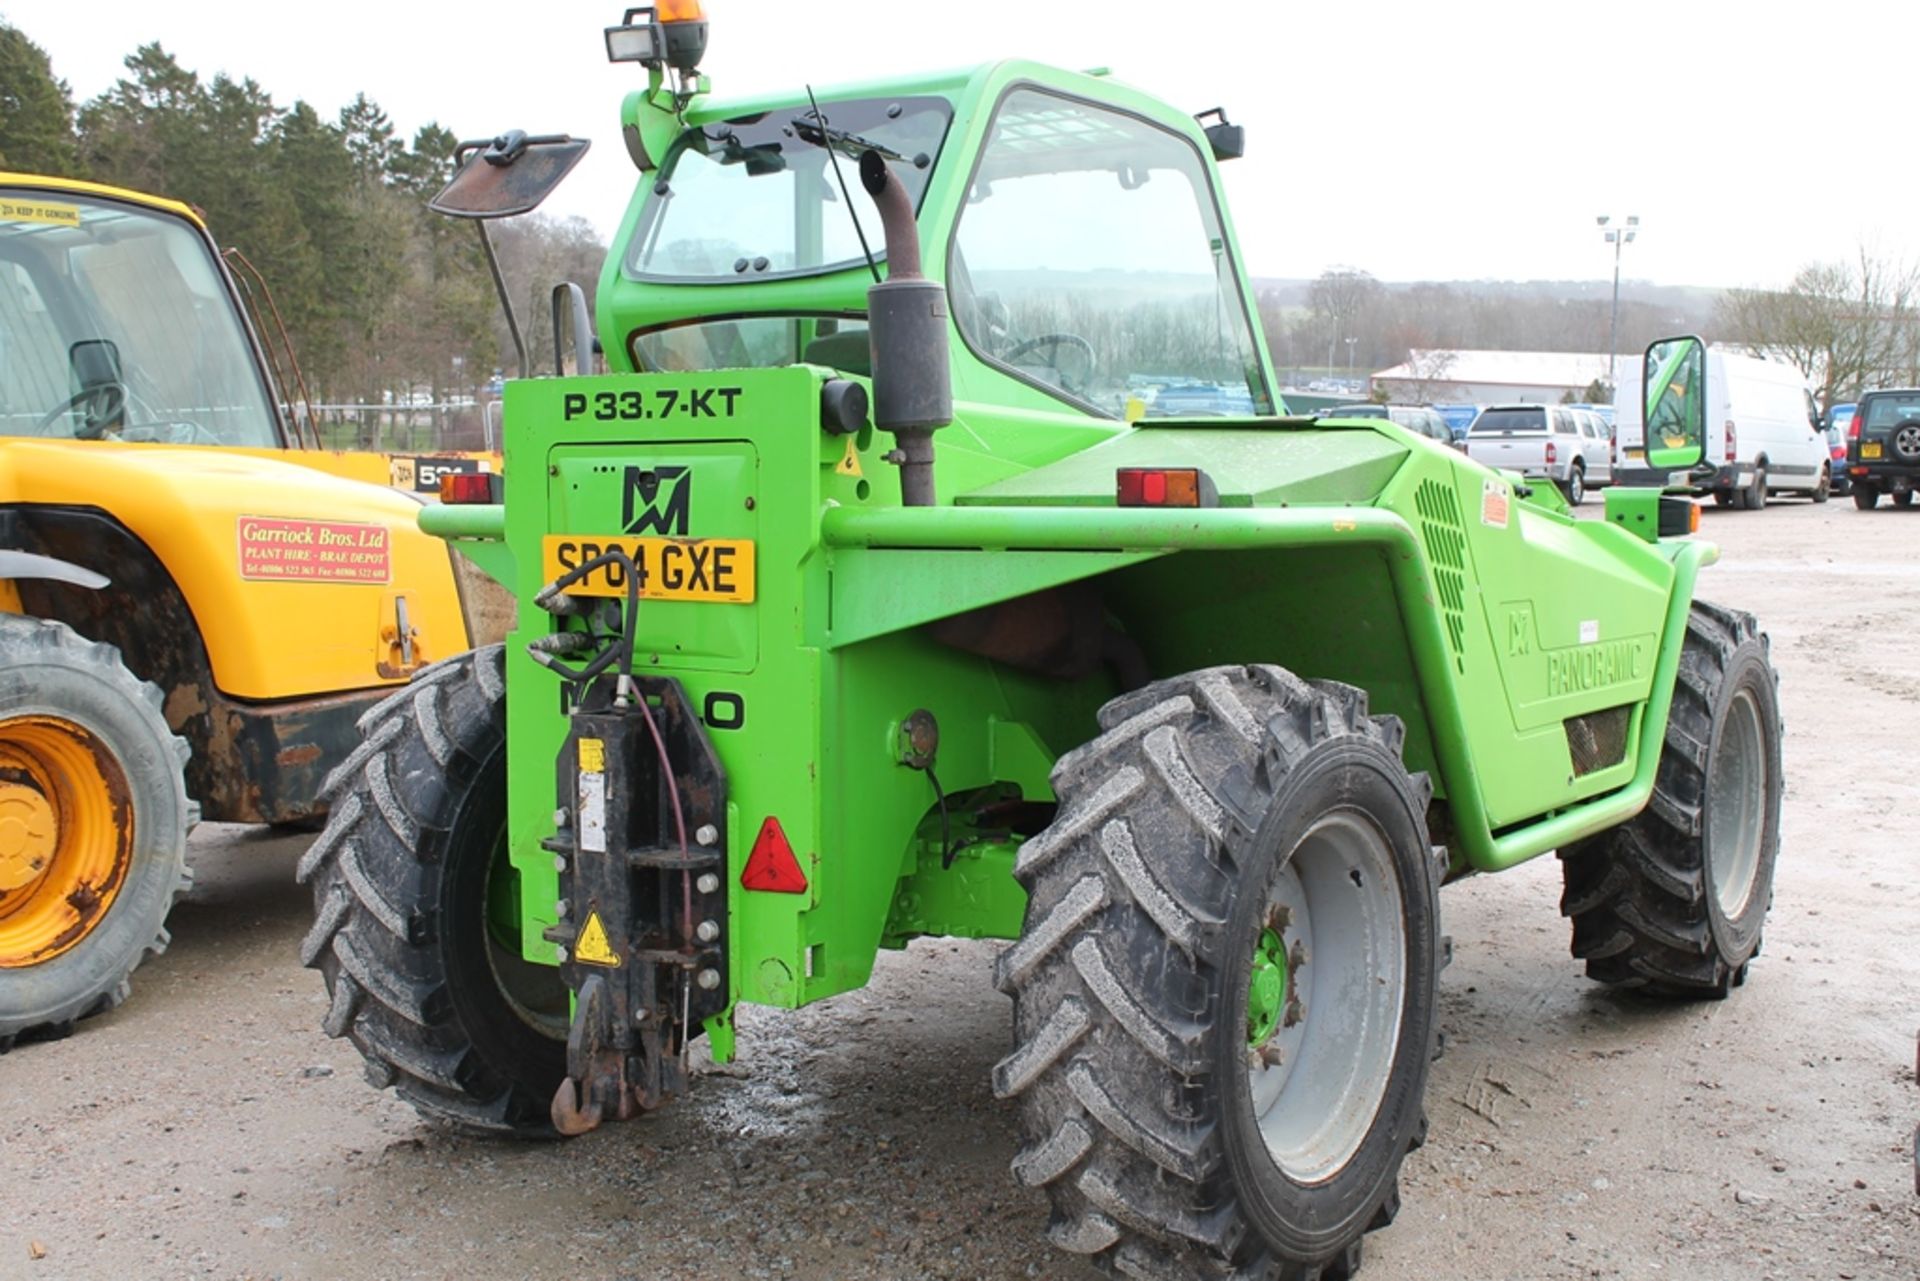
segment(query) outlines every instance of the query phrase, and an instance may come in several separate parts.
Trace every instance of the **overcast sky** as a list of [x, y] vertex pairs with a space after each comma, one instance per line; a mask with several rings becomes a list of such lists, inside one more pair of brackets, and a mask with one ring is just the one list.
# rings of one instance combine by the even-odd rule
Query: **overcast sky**
[[[1920, 261], [1920, 173], [1913, 160], [1919, 127], [1904, 69], [1920, 51], [1920, 7], [1910, 0], [1785, 6], [1675, 0], [1613, 3], [1276, 3], [1272, 0], [951, 5], [915, 0], [708, 0], [713, 34], [705, 63], [718, 97], [1017, 56], [1079, 68], [1100, 66], [1191, 111], [1222, 105], [1248, 130], [1248, 156], [1224, 169], [1245, 258], [1254, 275], [1304, 277], [1347, 264], [1387, 279], [1602, 279], [1613, 267], [1594, 217], [1639, 214], [1644, 230], [1626, 251], [1624, 276], [1666, 284], [1777, 285], [1808, 260], [1852, 256], [1864, 242], [1882, 256]], [[220, 71], [257, 80], [282, 106], [302, 97], [329, 116], [363, 90], [407, 133], [433, 119], [470, 138], [512, 127], [590, 137], [595, 148], [546, 208], [613, 230], [635, 177], [618, 136], [618, 102], [644, 72], [606, 63], [601, 31], [621, 18], [618, 3], [346, 0], [308, 7], [204, 0], [0, 0], [0, 14], [43, 47], [79, 102], [108, 89], [137, 45], [156, 40], [205, 79]]]

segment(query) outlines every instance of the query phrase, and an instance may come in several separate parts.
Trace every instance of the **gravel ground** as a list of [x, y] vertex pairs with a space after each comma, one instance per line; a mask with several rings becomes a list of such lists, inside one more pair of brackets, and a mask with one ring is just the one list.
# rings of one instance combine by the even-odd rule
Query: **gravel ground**
[[[198, 888], [173, 916], [174, 947], [138, 973], [134, 1000], [64, 1042], [26, 1046], [0, 1060], [0, 1278], [639, 1278], [1088, 1278], [1093, 1274], [1041, 1242], [1045, 1205], [1010, 1182], [1015, 1118], [991, 1098], [987, 1074], [1008, 1043], [1008, 1004], [989, 984], [993, 944], [927, 942], [883, 959], [871, 988], [799, 1013], [744, 1012], [741, 1065], [707, 1071], [694, 1097], [652, 1118], [565, 1144], [518, 1146], [446, 1136], [364, 1082], [353, 1050], [321, 1036], [322, 984], [295, 959], [309, 904], [290, 876], [304, 840], [209, 826], [195, 835]], [[1759, 613], [1781, 670], [1789, 773], [1783, 847], [1766, 947], [1746, 987], [1722, 1005], [1659, 1006], [1598, 991], [1568, 956], [1555, 859], [1447, 890], [1441, 906], [1457, 952], [1441, 986], [1448, 1050], [1429, 1084], [1432, 1138], [1405, 1166], [1405, 1206], [1395, 1226], [1368, 1239], [1367, 1281], [1437, 1278], [1913, 1278], [1920, 1273], [1920, 1230], [1909, 1145], [1920, 1106], [1913, 1073], [1920, 953], [1913, 945], [1920, 879], [1911, 841], [1920, 674], [1920, 511], [1861, 513], [1839, 502], [1706, 515], [1727, 562], [1706, 572], [1702, 595]]]

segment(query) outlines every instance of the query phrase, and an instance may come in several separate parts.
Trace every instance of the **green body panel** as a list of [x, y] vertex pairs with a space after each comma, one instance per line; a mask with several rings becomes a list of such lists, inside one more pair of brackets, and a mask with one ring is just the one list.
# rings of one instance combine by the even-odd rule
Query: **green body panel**
[[[1435, 822], [1458, 871], [1497, 870], [1628, 819], [1649, 801], [1694, 580], [1709, 545], [1653, 541], [1613, 520], [1576, 522], [1549, 485], [1526, 497], [1515, 481], [1384, 420], [1154, 419], [1137, 426], [1084, 413], [975, 356], [949, 325], [956, 418], [936, 434], [938, 504], [905, 509], [884, 434], [829, 435], [820, 428], [820, 385], [838, 373], [817, 367], [633, 374], [629, 337], [642, 328], [706, 316], [865, 310], [865, 266], [810, 277], [688, 285], [630, 279], [622, 260], [655, 183], [642, 179], [600, 283], [598, 321], [612, 375], [509, 383], [506, 390], [506, 509], [428, 509], [421, 519], [514, 588], [522, 609], [508, 648], [509, 834], [526, 956], [551, 963], [557, 873], [539, 842], [554, 834], [555, 762], [568, 728], [558, 679], [526, 656], [526, 644], [570, 624], [539, 610], [545, 536], [604, 539], [626, 531], [633, 515], [628, 471], [684, 468], [685, 536], [754, 541], [752, 603], [641, 602], [635, 669], [679, 679], [696, 709], [721, 694], [744, 711], [737, 724], [707, 724], [728, 788], [731, 996], [790, 1007], [864, 985], [878, 951], [926, 934], [1008, 938], [1018, 932], [1025, 899], [1010, 874], [1019, 839], [995, 819], [1009, 802], [1048, 803], [1053, 761], [1097, 733], [1096, 709], [1122, 689], [1116, 664], [1009, 656], [1046, 647], [1056, 612], [1121, 636], [1155, 678], [1215, 663], [1268, 663], [1366, 688], [1373, 708], [1405, 722], [1407, 763], [1433, 775]], [[953, 121], [919, 209], [928, 274], [936, 279], [995, 100], [1010, 86], [1036, 82], [1129, 110], [1206, 146], [1191, 118], [1113, 81], [1008, 62], [961, 73], [819, 91], [821, 103], [882, 93], [947, 96]], [[1116, 507], [1117, 467], [1202, 467], [1218, 488], [1218, 506], [1200, 511]], [[757, 831], [778, 819], [809, 880], [803, 895], [744, 890], [738, 883]], [[923, 710], [939, 725], [933, 771], [948, 800], [944, 825], [930, 774], [902, 761], [901, 725]], [[656, 162], [679, 128], [643, 93], [625, 108]], [[718, 104], [696, 96], [686, 118], [695, 123], [805, 104], [803, 93]], [[717, 1055], [732, 1053], [726, 1017], [707, 1022]], [[1572, 732], [1612, 745], [1576, 764]]]
[[1656, 488], [1619, 485], [1607, 488], [1604, 492], [1604, 511], [1608, 522], [1626, 530], [1641, 540], [1651, 543], [1659, 541], [1660, 500], [1664, 492]]
[[1406, 457], [1407, 446], [1362, 426], [1348, 431], [1316, 427], [1305, 420], [1253, 419], [1235, 429], [1212, 422], [1182, 424], [1160, 419], [1056, 462], [956, 496], [956, 505], [1110, 506], [1114, 503], [1116, 469], [1128, 467], [1198, 467], [1216, 483], [1220, 507], [1281, 506], [1300, 503], [1371, 503]]

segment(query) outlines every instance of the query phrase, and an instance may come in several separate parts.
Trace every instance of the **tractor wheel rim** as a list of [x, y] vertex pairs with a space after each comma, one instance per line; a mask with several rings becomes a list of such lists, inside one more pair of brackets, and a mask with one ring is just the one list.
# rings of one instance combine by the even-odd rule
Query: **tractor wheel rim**
[[1323, 816], [1299, 841], [1271, 888], [1256, 957], [1270, 932], [1284, 945], [1284, 990], [1277, 1024], [1263, 1041], [1252, 1045], [1252, 993], [1247, 1068], [1254, 1116], [1270, 1155], [1286, 1176], [1302, 1185], [1325, 1181], [1345, 1166], [1370, 1132], [1391, 1078], [1403, 1012], [1407, 953], [1404, 909], [1391, 849], [1385, 836], [1363, 815], [1342, 811]]
[[1724, 916], [1737, 918], [1749, 904], [1757, 881], [1764, 831], [1768, 765], [1763, 743], [1760, 712], [1750, 691], [1741, 688], [1734, 696], [1709, 773], [1705, 830], [1706, 858], [1716, 899]]
[[58, 838], [58, 823], [52, 802], [31, 781], [0, 781], [0, 892], [16, 892], [43, 875], [51, 862]]
[[83, 725], [53, 716], [22, 716], [0, 721], [0, 969], [28, 967], [45, 963], [80, 943], [104, 921], [131, 868], [135, 833], [129, 786], [124, 770], [100, 740]]
[[529, 962], [518, 948], [517, 919], [507, 923], [493, 919], [494, 876], [507, 862], [504, 828], [487, 872], [487, 883], [480, 898], [488, 917], [479, 924], [485, 933], [485, 959], [499, 994], [516, 1018], [533, 1030], [552, 1039], [565, 1040], [570, 1026], [570, 992], [561, 981], [557, 967]]

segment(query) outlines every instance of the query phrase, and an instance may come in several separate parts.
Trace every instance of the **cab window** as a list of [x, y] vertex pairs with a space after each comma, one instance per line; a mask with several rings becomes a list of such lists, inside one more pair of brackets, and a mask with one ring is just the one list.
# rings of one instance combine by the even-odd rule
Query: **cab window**
[[278, 418], [218, 264], [206, 242], [183, 219], [143, 207], [87, 196], [0, 190], [0, 435], [274, 447], [280, 443]]
[[1257, 357], [1238, 276], [1201, 155], [1185, 137], [1135, 117], [1033, 89], [1007, 93], [996, 113], [952, 240], [947, 283], [958, 329], [979, 357], [1086, 410], [1117, 418], [1270, 414], [1274, 405]]

